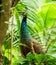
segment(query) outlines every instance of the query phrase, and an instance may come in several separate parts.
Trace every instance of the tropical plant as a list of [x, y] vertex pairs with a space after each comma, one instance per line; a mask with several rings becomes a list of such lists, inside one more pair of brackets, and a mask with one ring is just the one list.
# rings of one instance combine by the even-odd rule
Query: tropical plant
[[[56, 3], [54, 1], [50, 0], [46, 1], [48, 0], [41, 0], [41, 2], [36, 0], [31, 0], [33, 1], [29, 0], [25, 0], [18, 2], [18, 3], [13, 10], [13, 15], [10, 19], [9, 23], [9, 27], [7, 35], [3, 46], [3, 56], [7, 57], [9, 60], [8, 62], [10, 62], [10, 53], [12, 56], [12, 61], [13, 65], [31, 65], [31, 62], [34, 61], [35, 65], [43, 65], [43, 63], [47, 65], [54, 65], [52, 64], [56, 65]], [[34, 54], [28, 53], [26, 57], [27, 58], [23, 58], [21, 55], [19, 46], [21, 45], [20, 40], [19, 42], [20, 38], [20, 28], [22, 17], [21, 12], [25, 11], [25, 9], [27, 9], [27, 13], [28, 17], [27, 22], [28, 20], [28, 25], [29, 31], [32, 36], [33, 37], [39, 41], [42, 46], [43, 50], [45, 51], [45, 55], [39, 54]]]

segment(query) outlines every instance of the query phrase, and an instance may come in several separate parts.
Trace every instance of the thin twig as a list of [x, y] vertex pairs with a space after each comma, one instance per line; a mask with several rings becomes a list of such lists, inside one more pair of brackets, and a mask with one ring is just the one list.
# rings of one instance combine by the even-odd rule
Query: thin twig
[[[45, 53], [47, 53], [48, 50], [51, 44], [50, 42], [48, 46], [47, 46], [47, 42], [46, 44], [47, 47]], [[48, 43], [50, 39], [50, 35], [49, 33], [48, 41], [47, 41]]]
[[51, 44], [50, 42], [46, 49], [45, 53], [47, 53], [48, 50]]
[[[11, 50], [10, 48], [11, 54], [11, 58], [10, 56], [11, 64], [9, 65], [12, 65], [12, 49], [13, 37], [13, 32], [14, 34], [13, 29], [13, 21], [14, 19], [12, 17], [12, 21], [11, 32]], [[13, 11], [12, 12], [13, 14]], [[12, 16], [13, 16], [13, 15], [12, 14]]]

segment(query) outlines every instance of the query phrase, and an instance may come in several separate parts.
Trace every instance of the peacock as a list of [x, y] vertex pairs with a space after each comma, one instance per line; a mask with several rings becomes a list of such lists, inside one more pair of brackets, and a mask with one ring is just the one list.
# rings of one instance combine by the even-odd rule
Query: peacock
[[[20, 30], [20, 42], [23, 44], [25, 44], [20, 46], [22, 56], [25, 57], [26, 57], [27, 53], [29, 53], [30, 52], [34, 54], [34, 53], [41, 54], [39, 53], [44, 54], [44, 52], [41, 46], [38, 41], [33, 38], [32, 37], [30, 34], [29, 29], [28, 31], [27, 19], [27, 15], [24, 11], [23, 16], [23, 17]], [[25, 45], [25, 46], [24, 47], [24, 45]]]

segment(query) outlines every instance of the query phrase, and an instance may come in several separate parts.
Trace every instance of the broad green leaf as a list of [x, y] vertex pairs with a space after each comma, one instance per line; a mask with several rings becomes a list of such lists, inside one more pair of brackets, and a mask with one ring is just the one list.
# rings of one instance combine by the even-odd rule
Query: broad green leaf
[[56, 19], [56, 3], [51, 3], [49, 4], [49, 3], [42, 6], [40, 11], [39, 14], [42, 18], [44, 23], [44, 27], [49, 28], [51, 28], [54, 23]]

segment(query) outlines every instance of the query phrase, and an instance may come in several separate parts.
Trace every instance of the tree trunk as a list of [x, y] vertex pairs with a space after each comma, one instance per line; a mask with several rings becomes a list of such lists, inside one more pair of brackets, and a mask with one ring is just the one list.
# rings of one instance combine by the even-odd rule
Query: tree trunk
[[10, 8], [15, 6], [18, 2], [20, 0], [0, 0], [0, 65], [4, 65], [2, 63], [2, 46], [4, 39], [6, 35], [7, 27], [8, 29], [8, 23], [7, 25], [10, 15], [10, 11], [11, 13]]
[[0, 4], [2, 4], [0, 7], [0, 65], [4, 65], [2, 63], [2, 44], [6, 35], [6, 32], [8, 27], [9, 26], [5, 23], [8, 22], [9, 18], [10, 14], [9, 16], [10, 10], [10, 0], [0, 0]]

